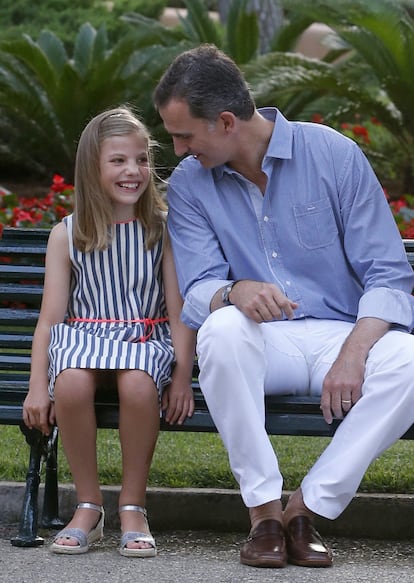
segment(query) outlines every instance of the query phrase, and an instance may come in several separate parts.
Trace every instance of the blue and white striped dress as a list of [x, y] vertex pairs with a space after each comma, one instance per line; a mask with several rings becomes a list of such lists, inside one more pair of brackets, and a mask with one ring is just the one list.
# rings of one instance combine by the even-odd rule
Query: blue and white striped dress
[[[86, 253], [78, 251], [73, 245], [72, 224], [72, 215], [63, 219], [68, 231], [70, 255], [72, 270], [70, 296], [66, 321], [52, 327], [49, 348], [49, 394], [53, 401], [55, 381], [60, 372], [68, 368], [101, 369], [138, 369], [147, 372], [153, 379], [161, 396], [163, 386], [171, 381], [171, 367], [174, 360], [169, 324], [165, 321], [153, 324], [135, 321], [141, 319], [163, 319], [167, 316], [162, 281], [162, 240], [151, 249], [146, 251], [144, 243], [144, 229], [138, 219], [115, 224], [113, 240], [106, 250]], [[101, 323], [91, 320], [110, 320]]]

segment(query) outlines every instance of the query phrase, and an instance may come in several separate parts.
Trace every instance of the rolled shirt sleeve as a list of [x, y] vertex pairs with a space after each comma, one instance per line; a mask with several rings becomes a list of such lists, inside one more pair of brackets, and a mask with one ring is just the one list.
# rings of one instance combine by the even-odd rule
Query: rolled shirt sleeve
[[230, 280], [210, 280], [201, 283], [193, 287], [188, 293], [185, 300], [181, 316], [184, 323], [191, 328], [198, 329], [206, 319], [210, 313], [210, 304], [212, 298], [218, 290], [228, 284]]
[[368, 317], [374, 317], [399, 326], [410, 332], [414, 327], [414, 297], [401, 290], [382, 287], [373, 288], [366, 292], [360, 299], [357, 319]]

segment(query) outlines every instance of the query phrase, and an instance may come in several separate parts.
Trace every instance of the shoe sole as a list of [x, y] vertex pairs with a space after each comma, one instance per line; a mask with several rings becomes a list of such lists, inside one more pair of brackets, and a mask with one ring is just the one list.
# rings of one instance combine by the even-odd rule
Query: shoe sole
[[240, 556], [240, 562], [245, 565], [260, 568], [285, 568], [288, 562], [280, 559], [245, 559]]
[[290, 564], [303, 567], [318, 568], [327, 568], [332, 567], [333, 563], [333, 561], [328, 562], [313, 561], [309, 560], [309, 561], [304, 560], [302, 561], [300, 560], [296, 560], [289, 557], [288, 560], [289, 564]]
[[141, 558], [154, 557], [158, 554], [155, 548], [144, 549], [122, 548], [118, 550], [122, 556], [129, 557]]
[[50, 547], [51, 552], [57, 554], [76, 555], [85, 554], [90, 549], [89, 545], [82, 547], [78, 545], [73, 546], [65, 545], [60, 545], [53, 543]]

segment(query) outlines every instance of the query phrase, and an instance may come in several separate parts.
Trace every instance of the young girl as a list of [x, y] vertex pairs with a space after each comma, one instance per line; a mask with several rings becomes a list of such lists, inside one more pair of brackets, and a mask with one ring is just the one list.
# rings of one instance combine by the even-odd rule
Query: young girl
[[44, 293], [40, 315], [33, 339], [30, 387], [24, 404], [23, 417], [26, 425], [48, 434], [56, 420], [75, 485], [78, 503], [72, 520], [54, 539], [50, 549], [55, 553], [80, 554], [88, 551], [89, 544], [103, 537], [104, 512], [98, 478], [96, 451], [95, 391], [112, 381], [119, 394], [119, 433], [121, 446], [123, 475], [119, 507], [122, 534], [120, 552], [126, 556], [146, 557], [156, 555], [156, 547], [146, 519], [145, 500], [147, 479], [159, 428], [160, 406], [165, 410], [168, 423], [181, 423], [194, 412], [191, 378], [195, 339], [194, 333], [180, 322], [181, 298], [179, 294], [174, 265], [165, 225], [165, 205], [156, 189], [151, 164], [151, 141], [146, 129], [128, 108], [117, 108], [95, 116], [84, 129], [77, 150], [75, 173], [75, 211], [51, 230], [47, 251]]

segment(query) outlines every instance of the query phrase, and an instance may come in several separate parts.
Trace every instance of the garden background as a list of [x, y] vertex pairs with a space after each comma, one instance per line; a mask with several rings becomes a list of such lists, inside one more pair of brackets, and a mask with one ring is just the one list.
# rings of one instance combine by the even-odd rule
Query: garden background
[[[157, 171], [163, 185], [177, 162], [150, 95], [162, 73], [176, 55], [203, 42], [213, 42], [238, 62], [252, 89], [258, 106], [277, 105], [288, 118], [328, 124], [359, 142], [379, 177], [402, 236], [414, 239], [414, 68], [414, 0], [203, 0], [116, 0], [110, 3], [96, 0], [43, 0], [40, 7], [30, 0], [2, 0], [0, 11], [0, 225], [49, 228], [72, 210], [74, 161], [77, 141], [84, 126], [93, 115], [107, 108], [127, 103], [139, 113], [158, 143], [156, 154]], [[235, 487], [219, 436], [166, 433], [160, 436], [150, 477], [150, 485]], [[411, 443], [399, 442], [371, 466], [361, 486], [362, 491], [414, 492]], [[272, 440], [279, 455], [287, 489], [293, 489], [327, 442], [322, 439], [276, 437]], [[0, 439], [7, 441], [16, 455], [0, 454], [0, 479], [24, 480], [27, 467], [27, 449], [17, 428], [0, 426]], [[99, 431], [101, 482], [120, 483], [120, 455], [115, 431]], [[59, 468], [61, 482], [71, 480], [64, 461]], [[301, 51], [312, 42], [316, 33], [317, 52]]]

